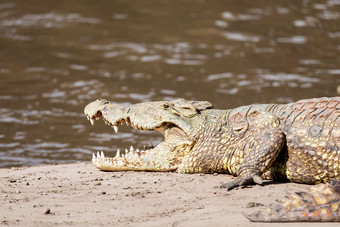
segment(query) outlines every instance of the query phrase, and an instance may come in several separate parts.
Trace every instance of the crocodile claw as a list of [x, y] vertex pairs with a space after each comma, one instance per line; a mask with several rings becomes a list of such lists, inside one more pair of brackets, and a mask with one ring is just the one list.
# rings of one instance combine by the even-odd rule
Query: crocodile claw
[[256, 183], [254, 184], [262, 185], [263, 183], [263, 181], [261, 177], [257, 175], [252, 176], [250, 175], [246, 176], [240, 176], [234, 180], [230, 182], [227, 182], [221, 183], [220, 188], [226, 188], [227, 191], [229, 191], [237, 187], [244, 187], [251, 184]]

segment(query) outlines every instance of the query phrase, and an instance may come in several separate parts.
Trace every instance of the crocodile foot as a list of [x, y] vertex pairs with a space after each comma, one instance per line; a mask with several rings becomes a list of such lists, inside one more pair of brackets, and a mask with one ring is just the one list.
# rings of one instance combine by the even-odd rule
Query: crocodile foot
[[240, 176], [234, 180], [230, 182], [227, 182], [221, 183], [220, 188], [226, 188], [227, 191], [229, 191], [237, 187], [244, 187], [247, 185], [253, 184], [254, 183], [260, 185], [264, 184], [263, 183], [263, 181], [261, 177], [257, 175], [247, 175], [245, 176]]

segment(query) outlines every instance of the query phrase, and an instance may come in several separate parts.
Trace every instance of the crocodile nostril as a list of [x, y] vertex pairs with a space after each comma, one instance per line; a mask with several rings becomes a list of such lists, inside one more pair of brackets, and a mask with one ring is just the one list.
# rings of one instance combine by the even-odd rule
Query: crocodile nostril
[[95, 115], [95, 117], [102, 117], [102, 115], [101, 111], [97, 111]]

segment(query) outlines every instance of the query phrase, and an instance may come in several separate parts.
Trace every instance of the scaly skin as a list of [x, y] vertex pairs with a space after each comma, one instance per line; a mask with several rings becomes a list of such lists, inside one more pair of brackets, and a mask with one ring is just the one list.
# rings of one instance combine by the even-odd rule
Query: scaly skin
[[286, 199], [282, 200], [280, 204], [271, 204], [267, 211], [261, 211], [250, 214], [244, 214], [251, 222], [298, 222], [296, 221], [305, 222], [327, 222], [331, 221], [336, 222], [340, 222], [340, 180], [332, 180], [327, 184], [320, 184], [311, 188], [311, 192], [299, 192], [287, 195]]
[[106, 123], [114, 127], [118, 132], [118, 126], [123, 123], [131, 124], [135, 128], [141, 130], [155, 130], [161, 132], [164, 136], [164, 141], [155, 147], [146, 151], [130, 150], [121, 155], [117, 151], [117, 156], [113, 158], [104, 157], [103, 153], [93, 156], [92, 162], [100, 169], [110, 171], [133, 170], [156, 171], [176, 171], [180, 173], [228, 173], [237, 176], [235, 180], [221, 185], [229, 190], [236, 187], [253, 183], [262, 184], [262, 179], [278, 179], [301, 183], [314, 184], [340, 178], [340, 97], [303, 100], [288, 104], [270, 104], [252, 105], [226, 110], [215, 110], [209, 102], [189, 101], [182, 99], [171, 101], [148, 102], [127, 106], [123, 106], [101, 99], [87, 105], [84, 111], [91, 123], [96, 119], [102, 118]]
[[340, 149], [340, 97], [304, 100], [285, 105], [267, 104], [246, 106], [228, 110], [220, 110], [212, 109], [212, 105], [208, 102], [179, 100], [142, 103], [128, 106], [121, 106], [102, 99], [93, 102], [86, 106], [84, 112], [92, 122], [96, 119], [103, 118], [106, 123], [116, 128], [123, 123], [131, 123], [132, 127], [142, 130], [156, 130], [162, 133], [165, 137], [164, 141], [154, 148], [146, 151], [138, 152], [134, 150], [125, 153], [124, 157], [119, 155], [113, 158], [94, 157], [93, 162], [99, 169], [112, 171], [127, 170], [175, 171], [182, 173], [212, 173], [217, 172], [233, 174], [238, 177], [235, 181], [224, 186], [230, 189], [234, 187], [250, 183], [254, 180], [260, 184], [262, 176], [268, 179], [285, 179], [295, 182], [313, 184], [340, 178]]

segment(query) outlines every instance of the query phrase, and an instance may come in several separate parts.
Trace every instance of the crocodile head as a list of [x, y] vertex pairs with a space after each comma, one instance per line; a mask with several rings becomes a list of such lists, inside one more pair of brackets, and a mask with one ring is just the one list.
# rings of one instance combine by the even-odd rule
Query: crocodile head
[[144, 170], [163, 171], [176, 170], [184, 156], [191, 150], [195, 143], [200, 117], [202, 110], [213, 108], [211, 104], [205, 101], [189, 101], [182, 99], [171, 101], [145, 102], [143, 103], [125, 106], [119, 105], [103, 99], [99, 99], [85, 106], [84, 112], [93, 126], [94, 120], [103, 119], [105, 123], [113, 127], [115, 132], [118, 133], [118, 127], [123, 124], [129, 125], [138, 130], [154, 130], [159, 132], [164, 136], [164, 140], [155, 147], [145, 150], [134, 150], [132, 146], [130, 151], [125, 150], [125, 154], [121, 155], [119, 149], [115, 158], [107, 158], [102, 154], [93, 155], [92, 162], [99, 168], [103, 170]]

